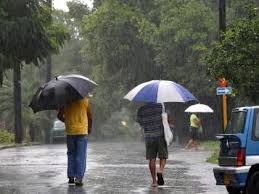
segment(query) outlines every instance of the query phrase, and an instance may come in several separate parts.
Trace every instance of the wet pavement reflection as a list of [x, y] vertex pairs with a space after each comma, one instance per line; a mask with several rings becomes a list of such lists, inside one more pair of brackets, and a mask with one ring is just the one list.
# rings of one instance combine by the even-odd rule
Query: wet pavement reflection
[[0, 193], [54, 193], [80, 194], [111, 193], [165, 194], [171, 193], [180, 194], [194, 194], [199, 193], [214, 194], [218, 193], [223, 194], [227, 193], [223, 186], [216, 186], [212, 172], [213, 165], [204, 162], [209, 153], [204, 151], [197, 152], [187, 151], [171, 146], [169, 149], [169, 159], [166, 166], [165, 173], [165, 185], [154, 188], [151, 187], [151, 180], [145, 156], [145, 148], [143, 142], [121, 143], [102, 143], [90, 142], [88, 146], [88, 162], [87, 166], [88, 170], [85, 177], [83, 187], [70, 186], [67, 184], [66, 171], [66, 145], [64, 144], [13, 148], [0, 151]]

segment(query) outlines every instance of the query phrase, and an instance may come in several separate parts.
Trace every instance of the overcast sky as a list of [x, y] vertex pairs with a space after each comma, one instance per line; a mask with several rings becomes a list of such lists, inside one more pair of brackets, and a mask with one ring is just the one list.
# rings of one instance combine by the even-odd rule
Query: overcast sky
[[[71, 1], [72, 0], [53, 0], [53, 4], [54, 8], [59, 9], [61, 9], [65, 11], [68, 11], [68, 9], [66, 5], [66, 3], [67, 1]], [[92, 7], [92, 4], [93, 0], [79, 0], [86, 3], [87, 3], [90, 8]]]

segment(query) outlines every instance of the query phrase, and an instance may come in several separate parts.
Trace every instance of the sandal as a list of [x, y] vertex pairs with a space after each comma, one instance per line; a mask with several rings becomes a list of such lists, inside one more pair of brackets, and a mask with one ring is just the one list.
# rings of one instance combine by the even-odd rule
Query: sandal
[[158, 185], [164, 185], [164, 182], [163, 175], [160, 171], [160, 173], [157, 173], [157, 176], [158, 180], [157, 181]]

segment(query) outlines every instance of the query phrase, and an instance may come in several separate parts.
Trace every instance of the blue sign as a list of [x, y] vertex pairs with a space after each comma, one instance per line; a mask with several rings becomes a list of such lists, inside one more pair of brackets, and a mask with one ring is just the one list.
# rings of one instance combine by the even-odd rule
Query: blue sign
[[232, 93], [232, 87], [217, 87], [216, 90], [216, 94], [219, 95], [228, 95]]

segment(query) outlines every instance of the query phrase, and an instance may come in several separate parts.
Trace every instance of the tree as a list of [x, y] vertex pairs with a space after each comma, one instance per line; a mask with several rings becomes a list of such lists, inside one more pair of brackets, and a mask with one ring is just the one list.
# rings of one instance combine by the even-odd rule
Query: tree
[[4, 70], [9, 68], [13, 68], [14, 94], [15, 132], [16, 130], [15, 142], [21, 143], [23, 138], [22, 116], [21, 103], [21, 66], [32, 63], [38, 65], [51, 53], [57, 53], [60, 47], [68, 37], [68, 35], [63, 27], [55, 25], [51, 25], [51, 11], [48, 7], [46, 0], [23, 0], [19, 1], [11, 0], [4, 0], [0, 2], [1, 11], [0, 14], [2, 14], [0, 18], [0, 43], [1, 67]]
[[[214, 33], [216, 24], [214, 21], [215, 17], [211, 9], [205, 5], [202, 1], [193, 0], [189, 1], [177, 1], [161, 0], [156, 2], [156, 16], [153, 16], [156, 22], [152, 21], [152, 20], [147, 23], [144, 23], [140, 31], [144, 33], [140, 36], [149, 43], [155, 49], [155, 62], [160, 67], [162, 79], [170, 79], [185, 85], [197, 95], [202, 93], [204, 91], [208, 91], [208, 78], [206, 77], [204, 65], [200, 60], [201, 56], [205, 53], [211, 39], [215, 38], [215, 33]], [[190, 74], [187, 72], [192, 72], [192, 79], [190, 79]], [[200, 90], [197, 90], [197, 86], [199, 86]]]
[[175, 81], [181, 83], [193, 92], [197, 96], [214, 90], [208, 82], [209, 78], [206, 74], [206, 65], [199, 60], [205, 52], [211, 40], [216, 37], [216, 16], [212, 9], [202, 0], [181, 1], [175, 0], [160, 0], [144, 1], [134, 0], [130, 1], [122, 0], [107, 0], [103, 1], [95, 1], [95, 8], [91, 14], [83, 18], [82, 30], [85, 43], [84, 52], [86, 58], [92, 66], [91, 70], [93, 78], [100, 85], [96, 89], [95, 99], [98, 115], [102, 118], [102, 123], [108, 119], [113, 112], [126, 104], [121, 100], [128, 90], [140, 83], [154, 79], [166, 79]]
[[[48, 122], [46, 115], [42, 112], [34, 114], [30, 107], [28, 107], [28, 103], [31, 99], [41, 82], [39, 78], [39, 68], [32, 66], [24, 66], [21, 71], [23, 79], [21, 80], [22, 102], [22, 116], [23, 114], [22, 120], [23, 126], [26, 132], [33, 132], [35, 141], [37, 139], [38, 142], [42, 141], [44, 125]], [[11, 69], [5, 72], [6, 77], [5, 78], [2, 86], [0, 90], [0, 121], [6, 121], [6, 128], [9, 132], [13, 132], [14, 120], [14, 115], [15, 115], [13, 107], [13, 97], [12, 95], [13, 91], [12, 74]]]
[[243, 17], [233, 24], [226, 32], [222, 41], [220, 42], [216, 42], [207, 56], [205, 60], [208, 64], [208, 73], [213, 77], [217, 79], [223, 76], [230, 81], [233, 87], [237, 88], [237, 94], [241, 97], [246, 97], [254, 103], [258, 103], [259, 91], [259, 47], [259, 20], [258, 9], [256, 9], [254, 5], [250, 5], [246, 7], [246, 17]]
[[[109, 118], [111, 113], [119, 109], [123, 103], [122, 97], [128, 89], [141, 82], [152, 79], [158, 79], [159, 77], [156, 72], [156, 67], [153, 61], [153, 51], [151, 47], [145, 43], [139, 36], [138, 22], [145, 16], [135, 7], [129, 6], [125, 3], [121, 3], [120, 1], [113, 1], [109, 0], [103, 2], [99, 7], [88, 16], [83, 18], [82, 27], [82, 36], [84, 39], [84, 43], [83, 52], [88, 62], [91, 66], [92, 79], [96, 81], [100, 87], [95, 88], [96, 94], [93, 100], [96, 104], [95, 108], [98, 113], [98, 119], [100, 122], [96, 121], [99, 125], [103, 125], [105, 121]], [[116, 90], [114, 87], [116, 84]]]

